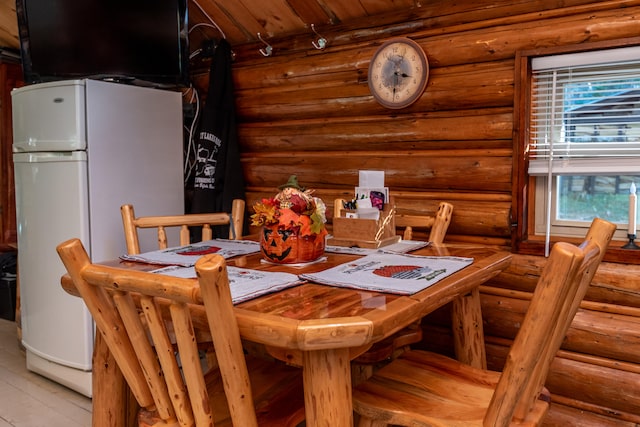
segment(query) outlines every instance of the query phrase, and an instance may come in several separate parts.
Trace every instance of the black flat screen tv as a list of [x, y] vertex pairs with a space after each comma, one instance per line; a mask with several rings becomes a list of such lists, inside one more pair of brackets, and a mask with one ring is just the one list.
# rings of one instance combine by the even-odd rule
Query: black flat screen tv
[[16, 0], [21, 57], [25, 81], [31, 83], [82, 78], [90, 78], [153, 86], [185, 86], [189, 83], [188, 68], [189, 62], [187, 0]]

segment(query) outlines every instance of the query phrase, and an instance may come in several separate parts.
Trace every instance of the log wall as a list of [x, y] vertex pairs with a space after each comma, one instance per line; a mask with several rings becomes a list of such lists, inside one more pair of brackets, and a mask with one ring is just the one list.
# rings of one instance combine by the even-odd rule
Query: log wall
[[[386, 172], [386, 181], [401, 209], [431, 212], [441, 199], [453, 203], [455, 208], [448, 239], [511, 245], [513, 223], [513, 152], [514, 64], [516, 51], [542, 47], [616, 39], [638, 35], [640, 22], [635, 19], [640, 7], [639, 1], [512, 1], [476, 2], [467, 0], [454, 4], [438, 0], [407, 13], [371, 19], [357, 27], [333, 27], [322, 31], [330, 46], [321, 52], [312, 48], [308, 35], [270, 41], [274, 48], [274, 56], [265, 58], [258, 51], [260, 45], [237, 47], [234, 72], [248, 206], [261, 197], [268, 196], [293, 173], [297, 174], [301, 183], [312, 189], [330, 205], [334, 198], [352, 195], [359, 169], [380, 169]], [[408, 36], [420, 43], [427, 53], [430, 64], [429, 84], [424, 94], [412, 107], [398, 111], [385, 110], [372, 99], [367, 86], [367, 74], [370, 56], [382, 42], [392, 36]], [[203, 93], [207, 83], [207, 73], [194, 78]]]
[[[622, 270], [618, 264], [602, 263], [552, 366], [546, 384], [552, 395], [552, 408], [545, 425], [580, 426], [601, 425], [636, 426], [640, 424], [640, 268], [634, 265]], [[485, 286], [482, 290], [482, 306], [485, 332], [487, 343], [488, 364], [494, 369], [500, 369], [509, 346], [522, 320], [544, 262], [540, 257], [516, 255], [510, 268]]]
[[[347, 27], [340, 25], [321, 31], [330, 44], [323, 52], [312, 49], [310, 36], [295, 36], [281, 40], [270, 40], [275, 55], [266, 59], [258, 53], [259, 45], [235, 47], [234, 79], [236, 87], [240, 140], [249, 207], [260, 198], [273, 195], [290, 174], [297, 174], [302, 185], [315, 190], [331, 209], [334, 197], [351, 198], [361, 169], [385, 170], [387, 186], [395, 197], [399, 209], [409, 212], [432, 212], [441, 200], [455, 205], [447, 240], [511, 246], [517, 201], [514, 185], [514, 126], [515, 63], [516, 51], [627, 38], [640, 35], [640, 1], [502, 0], [490, 2], [434, 0], [411, 11], [381, 17]], [[553, 394], [554, 404], [546, 426], [631, 426], [640, 424], [640, 270], [633, 266], [603, 264], [554, 366], [547, 385]], [[409, 36], [426, 50], [431, 66], [428, 86], [423, 96], [410, 108], [394, 111], [384, 109], [371, 98], [366, 81], [369, 59], [379, 45], [392, 36]], [[518, 325], [545, 259], [533, 256], [517, 256], [511, 268], [488, 284], [483, 292], [483, 311], [490, 363], [498, 368]], [[449, 334], [436, 313], [428, 341], [446, 351]], [[196, 86], [205, 94], [207, 74], [195, 75]]]
[[[587, 426], [638, 426], [640, 422], [640, 266], [626, 266], [623, 270], [617, 263], [602, 263], [553, 364], [546, 385], [552, 396], [551, 409], [544, 426], [582, 427]], [[506, 355], [523, 319], [545, 261], [541, 256], [515, 255], [510, 267], [481, 288], [482, 311], [488, 363], [490, 369], [501, 370]], [[448, 306], [426, 318], [424, 323], [425, 339], [421, 347], [453, 356], [453, 344], [449, 320], [450, 314]]]

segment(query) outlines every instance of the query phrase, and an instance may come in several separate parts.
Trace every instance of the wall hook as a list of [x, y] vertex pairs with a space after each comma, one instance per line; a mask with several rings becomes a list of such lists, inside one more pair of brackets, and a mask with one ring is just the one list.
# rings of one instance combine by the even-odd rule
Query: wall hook
[[258, 39], [263, 43], [264, 43], [266, 47], [264, 48], [259, 49], [259, 51], [263, 56], [268, 57], [272, 55], [273, 51], [273, 50], [272, 46], [262, 39], [261, 35], [259, 31], [257, 34]]
[[315, 28], [314, 24], [311, 24], [312, 31], [318, 36], [317, 40], [312, 40], [312, 44], [315, 48], [319, 50], [323, 50], [327, 45], [328, 44], [327, 40], [316, 31]]

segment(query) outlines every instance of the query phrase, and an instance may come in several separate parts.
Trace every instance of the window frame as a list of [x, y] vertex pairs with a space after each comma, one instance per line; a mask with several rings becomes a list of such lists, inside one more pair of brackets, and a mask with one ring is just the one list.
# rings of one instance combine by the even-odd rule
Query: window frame
[[[515, 87], [514, 96], [514, 143], [513, 194], [514, 232], [512, 242], [513, 251], [518, 254], [539, 255], [545, 255], [545, 236], [535, 236], [535, 218], [536, 176], [529, 175], [528, 171], [529, 163], [526, 151], [528, 148], [530, 135], [528, 126], [531, 109], [530, 85], [532, 80], [531, 59], [535, 57], [594, 51], [622, 47], [640, 46], [640, 37], [627, 38], [615, 40], [520, 51], [516, 52], [514, 82]], [[610, 244], [605, 257], [605, 261], [632, 264], [640, 264], [640, 252], [620, 248], [628, 242], [624, 240], [614, 240]], [[574, 238], [551, 235], [550, 240], [551, 244], [558, 241], [569, 241], [578, 244], [582, 238]]]
[[[541, 236], [545, 234], [547, 225], [543, 218], [546, 220], [547, 210], [547, 204], [551, 202], [551, 212], [555, 212], [557, 208], [556, 196], [549, 201], [547, 197], [548, 196], [549, 186], [548, 176], [543, 176], [539, 175], [535, 177], [535, 200], [533, 206], [535, 213], [531, 220], [535, 222], [533, 228], [536, 236]], [[569, 237], [574, 237], [579, 238], [585, 235], [587, 227], [584, 222], [558, 218], [552, 213], [551, 230], [558, 238]], [[617, 229], [614, 234], [613, 239], [627, 241], [627, 232], [628, 228], [626, 223], [624, 224], [617, 222]], [[552, 179], [553, 194], [557, 196], [558, 175], [554, 175]]]

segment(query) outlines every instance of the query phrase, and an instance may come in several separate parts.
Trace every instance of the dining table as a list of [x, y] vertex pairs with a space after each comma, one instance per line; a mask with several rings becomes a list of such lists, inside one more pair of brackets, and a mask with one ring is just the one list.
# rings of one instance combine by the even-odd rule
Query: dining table
[[[411, 253], [415, 255], [465, 257], [474, 259], [471, 264], [420, 291], [407, 295], [314, 283], [309, 281], [236, 304], [235, 309], [241, 336], [244, 342], [258, 345], [275, 357], [302, 368], [305, 399], [306, 427], [344, 427], [353, 425], [351, 361], [375, 343], [416, 322], [440, 307], [452, 302], [452, 329], [456, 357], [463, 362], [479, 367], [486, 367], [479, 286], [506, 269], [511, 260], [511, 253], [503, 248], [471, 244], [431, 244]], [[100, 334], [96, 334], [93, 361], [93, 427], [127, 427], [135, 425], [133, 402], [127, 391], [126, 383]], [[326, 252], [322, 261], [299, 266], [263, 262], [259, 252], [227, 259], [227, 265], [252, 269], [292, 273], [297, 275], [318, 272], [357, 259], [360, 255]], [[112, 260], [104, 263], [122, 268], [149, 270], [159, 267], [139, 262]], [[63, 288], [72, 295], [79, 296], [69, 276], [65, 275], [61, 280]], [[204, 316], [204, 310], [193, 309]]]

